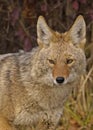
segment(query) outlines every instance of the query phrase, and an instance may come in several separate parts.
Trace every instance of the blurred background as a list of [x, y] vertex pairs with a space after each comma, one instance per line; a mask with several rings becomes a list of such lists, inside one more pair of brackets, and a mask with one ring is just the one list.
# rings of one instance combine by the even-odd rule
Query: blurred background
[[60, 32], [64, 32], [68, 30], [71, 26], [78, 15], [81, 14], [83, 15], [86, 22], [87, 30], [87, 40], [85, 50], [87, 61], [87, 71], [86, 76], [82, 77], [81, 82], [78, 86], [77, 90], [74, 91], [65, 105], [63, 118], [60, 122], [58, 129], [59, 130], [93, 130], [93, 0], [0, 0], [0, 54], [10, 53], [12, 52], [13, 53], [17, 52], [21, 49], [25, 51], [30, 51], [33, 47], [37, 46], [37, 39], [36, 28], [37, 20], [39, 15], [43, 15], [45, 18], [48, 24], [51, 28]]

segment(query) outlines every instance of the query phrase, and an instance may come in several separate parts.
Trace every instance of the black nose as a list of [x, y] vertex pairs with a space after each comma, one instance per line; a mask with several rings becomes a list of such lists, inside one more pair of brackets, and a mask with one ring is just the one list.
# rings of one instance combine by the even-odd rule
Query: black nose
[[65, 77], [57, 77], [56, 80], [57, 83], [63, 83], [65, 79], [63, 78]]

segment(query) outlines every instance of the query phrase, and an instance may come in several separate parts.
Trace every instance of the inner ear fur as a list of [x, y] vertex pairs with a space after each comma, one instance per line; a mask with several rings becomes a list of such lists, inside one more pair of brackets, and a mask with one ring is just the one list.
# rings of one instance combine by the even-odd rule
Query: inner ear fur
[[50, 28], [47, 24], [43, 16], [39, 16], [37, 23], [37, 36], [38, 38], [37, 39], [38, 43], [42, 48], [43, 44], [48, 45], [53, 35], [53, 32], [51, 28], [50, 30]]
[[83, 44], [81, 45], [79, 46], [83, 46], [85, 44], [86, 40], [86, 25], [84, 19], [82, 15], [79, 15], [76, 19], [69, 32], [70, 39], [71, 39], [74, 44]]

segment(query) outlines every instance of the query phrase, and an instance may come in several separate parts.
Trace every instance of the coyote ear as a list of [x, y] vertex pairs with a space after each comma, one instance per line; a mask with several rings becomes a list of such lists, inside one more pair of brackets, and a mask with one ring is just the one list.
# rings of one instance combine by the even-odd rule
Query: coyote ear
[[86, 40], [86, 26], [83, 16], [79, 15], [73, 25], [71, 29], [70, 30], [70, 34], [69, 32], [70, 36], [71, 40], [72, 38], [72, 41], [74, 44], [81, 43], [85, 44]]
[[41, 44], [49, 45], [49, 42], [52, 36], [52, 31], [47, 24], [43, 16], [39, 16], [37, 24], [37, 35], [38, 39], [36, 40], [38, 40], [38, 44], [42, 46], [44, 46]]

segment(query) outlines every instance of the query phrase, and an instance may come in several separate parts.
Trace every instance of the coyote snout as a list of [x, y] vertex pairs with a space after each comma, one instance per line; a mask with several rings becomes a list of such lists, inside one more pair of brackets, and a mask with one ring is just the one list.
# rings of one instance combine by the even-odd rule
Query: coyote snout
[[61, 61], [57, 63], [56, 62], [53, 68], [53, 72], [52, 73], [54, 81], [54, 83], [58, 85], [65, 84], [67, 83], [67, 80], [66, 80], [69, 75], [69, 69], [66, 65], [65, 62], [63, 66], [61, 62], [62, 62], [63, 61], [58, 60]]
[[[76, 80], [77, 78], [78, 80], [78, 75], [77, 74], [73, 69], [72, 67], [72, 71], [70, 67], [70, 69], [68, 68], [69, 69], [64, 68], [64, 70], [59, 69], [61, 70], [59, 70], [61, 72], [59, 73], [56, 72], [57, 70], [56, 68], [52, 75], [52, 78], [55, 85], [61, 85], [68, 84]], [[72, 72], [73, 70], [73, 74]], [[64, 72], [64, 73], [63, 74], [63, 72]]]

